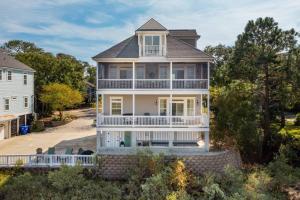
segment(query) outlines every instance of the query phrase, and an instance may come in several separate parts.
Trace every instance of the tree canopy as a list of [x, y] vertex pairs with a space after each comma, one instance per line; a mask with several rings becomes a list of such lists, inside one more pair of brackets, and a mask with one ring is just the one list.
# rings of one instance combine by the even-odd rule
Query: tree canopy
[[83, 98], [81, 94], [78, 90], [73, 89], [67, 85], [66, 84], [52, 83], [51, 84], [43, 86], [42, 91], [40, 96], [40, 100], [44, 103], [49, 104], [53, 110], [58, 110], [60, 113], [60, 119], [62, 119], [63, 115], [62, 111], [66, 108], [79, 104], [83, 101]]

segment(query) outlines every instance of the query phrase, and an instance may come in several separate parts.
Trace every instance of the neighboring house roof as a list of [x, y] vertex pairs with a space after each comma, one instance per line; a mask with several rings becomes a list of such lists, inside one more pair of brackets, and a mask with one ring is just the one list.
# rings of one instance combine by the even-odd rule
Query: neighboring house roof
[[11, 56], [4, 50], [0, 48], [0, 68], [11, 68], [18, 69], [26, 71], [35, 72], [35, 70], [34, 70], [28, 66], [21, 62], [17, 60]]
[[167, 29], [158, 22], [152, 18], [144, 24], [139, 28], [135, 31], [167, 31]]
[[173, 30], [169, 30], [169, 34], [172, 36], [177, 37], [193, 37], [200, 38], [200, 37], [197, 33], [195, 29], [175, 29]]
[[[211, 56], [196, 48], [191, 45], [180, 40], [174, 37], [169, 35], [168, 37], [167, 35], [167, 57], [182, 58], [207, 58], [211, 59], [212, 57]], [[139, 50], [137, 36], [133, 36], [121, 42], [105, 51], [104, 51], [93, 57], [93, 59], [102, 58], [138, 58], [139, 56], [138, 48]]]

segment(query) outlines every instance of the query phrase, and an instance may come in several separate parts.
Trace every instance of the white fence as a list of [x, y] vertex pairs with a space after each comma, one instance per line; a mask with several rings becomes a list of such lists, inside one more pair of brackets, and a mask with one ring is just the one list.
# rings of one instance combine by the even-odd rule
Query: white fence
[[195, 116], [107, 116], [100, 114], [98, 116], [98, 125], [101, 126], [111, 126], [118, 127], [116, 126], [137, 127], [206, 127], [208, 126], [208, 122], [207, 115]]
[[37, 154], [35, 155], [0, 155], [0, 167], [13, 167], [19, 165], [17, 166], [30, 167], [58, 167], [62, 165], [73, 166], [77, 164], [87, 167], [89, 166], [93, 166], [95, 162], [94, 156], [92, 155], [51, 155], [41, 154]]

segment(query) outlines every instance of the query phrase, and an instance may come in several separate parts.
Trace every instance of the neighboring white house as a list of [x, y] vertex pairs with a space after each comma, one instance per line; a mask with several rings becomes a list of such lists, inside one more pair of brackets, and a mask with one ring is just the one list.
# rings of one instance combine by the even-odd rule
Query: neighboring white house
[[10, 56], [5, 51], [0, 49], [0, 140], [7, 138], [9, 138], [13, 135], [18, 135], [19, 131], [19, 125], [26, 124], [30, 117], [33, 112], [34, 104], [34, 70]]
[[150, 20], [136, 30], [134, 35], [126, 39], [120, 43], [93, 57], [97, 64], [97, 152], [105, 152], [129, 149], [148, 146], [153, 149], [194, 149], [209, 151], [209, 67], [213, 57], [196, 48], [197, 41], [200, 37], [194, 29], [168, 30], [154, 19]]

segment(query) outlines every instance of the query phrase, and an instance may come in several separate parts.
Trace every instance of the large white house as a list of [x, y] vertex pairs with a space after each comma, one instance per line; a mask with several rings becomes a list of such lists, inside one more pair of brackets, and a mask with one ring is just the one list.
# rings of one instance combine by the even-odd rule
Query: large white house
[[23, 124], [27, 124], [30, 119], [33, 112], [34, 104], [34, 70], [10, 56], [5, 51], [0, 49], [0, 140], [7, 138], [9, 138], [14, 135], [18, 135], [19, 131], [19, 126]]
[[213, 58], [197, 48], [197, 41], [200, 37], [194, 29], [169, 30], [153, 19], [151, 19], [136, 30], [134, 35], [93, 57], [97, 64], [97, 152], [107, 152], [117, 150], [122, 151], [128, 149], [147, 147], [154, 149], [168, 149], [176, 150], [189, 149], [209, 151], [209, 68]]

